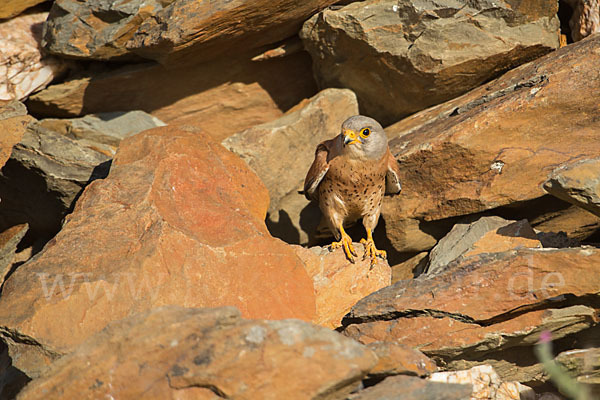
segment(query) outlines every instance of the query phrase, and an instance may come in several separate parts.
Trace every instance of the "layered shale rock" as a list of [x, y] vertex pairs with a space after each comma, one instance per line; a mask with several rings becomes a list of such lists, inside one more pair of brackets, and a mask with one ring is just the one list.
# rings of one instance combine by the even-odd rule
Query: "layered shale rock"
[[479, 0], [466, 3], [454, 0], [424, 1], [371, 0], [352, 3], [338, 10], [325, 10], [304, 23], [301, 33], [306, 49], [311, 53], [316, 77], [320, 87], [344, 87], [352, 89], [356, 93], [363, 112], [376, 118], [385, 126], [415, 112], [455, 97], [522, 63], [532, 60], [557, 48], [559, 44], [558, 30], [557, 3], [543, 0], [530, 1], [527, 6], [518, 1], [500, 1]]
[[51, 360], [69, 352], [108, 323], [154, 307], [170, 304], [194, 307], [234, 305], [248, 318], [295, 318], [311, 320], [315, 317], [315, 296], [312, 282], [292, 248], [269, 235], [264, 224], [268, 201], [267, 190], [241, 159], [206, 137], [164, 126], [125, 139], [121, 144], [107, 179], [95, 181], [86, 188], [58, 235], [34, 258], [17, 269], [5, 282], [0, 299], [0, 334], [7, 345], [14, 367], [31, 377], [37, 376]]
[[556, 197], [585, 209], [600, 217], [600, 159], [590, 159], [564, 165], [553, 171], [548, 181], [544, 183], [544, 189]]
[[44, 376], [30, 383], [19, 396], [18, 400], [57, 398], [96, 398], [111, 397], [125, 399], [145, 398], [178, 399], [186, 398], [203, 399], [233, 398], [240, 399], [341, 399], [358, 385], [369, 369], [376, 363], [377, 357], [367, 348], [335, 332], [297, 320], [267, 321], [242, 319], [235, 308], [191, 309], [170, 306], [149, 311], [112, 324], [86, 341], [71, 354], [54, 363]]
[[[598, 108], [593, 94], [600, 90], [600, 79], [594, 68], [600, 61], [600, 36], [595, 35], [511, 71], [500, 78], [451, 101], [416, 114], [387, 128], [388, 135], [394, 137], [390, 142], [391, 151], [399, 159], [403, 186], [402, 196], [385, 199], [382, 213], [389, 239], [399, 251], [417, 251], [432, 247], [441, 236], [432, 227], [445, 227], [454, 217], [495, 209], [505, 218], [528, 218], [534, 228], [548, 230], [549, 220], [566, 215], [568, 203], [552, 200], [541, 187], [554, 169], [566, 163], [596, 157], [600, 152], [597, 130]], [[583, 217], [581, 211], [561, 221], [562, 228], [556, 224], [550, 228], [568, 233], [586, 228], [588, 236], [600, 225], [596, 216]]]
[[545, 330], [551, 331], [558, 351], [575, 343], [584, 347], [591, 344], [599, 331], [598, 310], [600, 250], [579, 248], [558, 250], [542, 249], [523, 249], [501, 253], [480, 254], [460, 259], [450, 264], [439, 274], [407, 281], [400, 281], [361, 300], [343, 320], [345, 334], [364, 343], [376, 341], [398, 341], [406, 345], [415, 346], [442, 366], [449, 369], [462, 369], [485, 363], [491, 364], [504, 380], [536, 383], [545, 380], [539, 361], [532, 351], [532, 346], [538, 341], [540, 333]]
[[181, 62], [204, 62], [222, 53], [251, 49], [275, 43], [296, 34], [302, 22], [317, 11], [336, 1], [334, 0], [312, 0], [299, 3], [291, 0], [264, 1], [223, 0], [208, 2], [189, 0], [108, 2], [100, 0], [82, 2], [71, 0], [57, 0], [53, 5], [44, 32], [44, 46], [53, 53], [68, 57], [105, 60], [128, 59], [142, 57], [170, 63]]

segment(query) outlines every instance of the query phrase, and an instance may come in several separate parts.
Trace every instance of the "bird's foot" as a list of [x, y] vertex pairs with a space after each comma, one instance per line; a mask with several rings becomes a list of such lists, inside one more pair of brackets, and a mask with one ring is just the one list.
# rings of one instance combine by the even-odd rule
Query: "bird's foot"
[[376, 258], [381, 257], [382, 259], [386, 259], [387, 255], [386, 251], [382, 250], [378, 250], [375, 246], [373, 239], [371, 237], [367, 239], [361, 239], [361, 243], [364, 245], [365, 249], [364, 256], [363, 254], [363, 259], [370, 258], [370, 262], [371, 268], [376, 264]]
[[331, 243], [330, 248], [332, 251], [338, 248], [342, 247], [347, 258], [351, 263], [355, 262], [354, 258], [357, 254], [353, 246], [352, 241], [349, 235], [342, 231], [342, 236], [340, 241]]

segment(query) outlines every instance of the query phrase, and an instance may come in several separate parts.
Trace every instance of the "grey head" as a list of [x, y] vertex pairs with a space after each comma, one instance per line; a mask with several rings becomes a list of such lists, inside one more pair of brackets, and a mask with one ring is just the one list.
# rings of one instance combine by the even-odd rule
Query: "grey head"
[[349, 118], [343, 122], [340, 137], [342, 148], [342, 153], [346, 154], [358, 159], [364, 159], [377, 160], [381, 159], [386, 152], [388, 147], [388, 142], [387, 137], [381, 125], [375, 120], [369, 117], [360, 115], [356, 115]]

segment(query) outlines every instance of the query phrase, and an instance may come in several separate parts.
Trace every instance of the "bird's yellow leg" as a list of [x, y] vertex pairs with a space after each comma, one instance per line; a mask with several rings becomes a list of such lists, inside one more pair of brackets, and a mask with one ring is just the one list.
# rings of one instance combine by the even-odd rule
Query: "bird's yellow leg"
[[339, 228], [341, 236], [341, 240], [337, 242], [333, 242], [330, 246], [332, 250], [342, 247], [346, 256], [350, 262], [354, 263], [354, 259], [353, 256], [358, 256], [353, 246], [351, 237], [347, 234], [343, 228], [342, 224], [340, 223]]
[[388, 256], [385, 250], [378, 250], [375, 246], [371, 230], [366, 228], [367, 234], [367, 239], [361, 239], [361, 243], [365, 246], [365, 252], [363, 258], [364, 259], [368, 257], [371, 259], [371, 267], [376, 263], [376, 257], [378, 256], [384, 259]]

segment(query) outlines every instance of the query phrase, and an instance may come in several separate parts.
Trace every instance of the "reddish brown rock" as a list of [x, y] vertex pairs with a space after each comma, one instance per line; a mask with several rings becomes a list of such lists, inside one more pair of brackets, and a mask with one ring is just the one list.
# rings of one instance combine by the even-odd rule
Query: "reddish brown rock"
[[114, 323], [82, 344], [72, 353], [55, 362], [44, 376], [31, 382], [19, 396], [19, 400], [58, 398], [107, 398], [132, 399], [145, 398], [168, 399], [341, 399], [359, 385], [360, 381], [376, 363], [376, 356], [367, 348], [335, 332], [297, 320], [269, 321], [240, 319], [238, 311], [232, 308], [204, 309], [188, 309], [177, 307], [163, 307]]
[[251, 127], [277, 118], [302, 100], [316, 94], [316, 85], [312, 76], [310, 57], [304, 51], [286, 57], [260, 61], [251, 61], [252, 55], [245, 53], [207, 63], [169, 69], [153, 63], [138, 64], [99, 72], [88, 71], [78, 77], [50, 87], [32, 96], [27, 103], [29, 110], [36, 115], [51, 117], [71, 117], [94, 113], [119, 111], [140, 110], [150, 113], [166, 123], [193, 126], [203, 133], [220, 141], [230, 135]]
[[569, 26], [571, 30], [571, 37], [574, 42], [578, 41], [590, 35], [600, 31], [600, 3], [596, 0], [563, 0], [572, 7], [573, 13], [569, 22]]
[[[296, 253], [306, 266], [306, 271], [313, 281], [316, 298], [316, 316], [313, 322], [317, 324], [331, 329], [339, 327], [342, 319], [359, 300], [374, 292], [391, 284], [391, 270], [386, 260], [379, 260], [371, 269], [370, 260], [358, 258], [355, 263], [350, 263], [341, 248], [331, 252], [327, 248], [313, 247], [309, 249], [298, 246], [294, 246]], [[359, 243], [354, 243], [355, 248], [360, 256], [364, 251], [363, 245]]]
[[[600, 62], [600, 36], [596, 35], [558, 50], [535, 61], [510, 71], [503, 76], [458, 98], [416, 114], [387, 128], [388, 135], [395, 137], [390, 142], [391, 151], [399, 160], [402, 173], [403, 195], [384, 199], [383, 215], [390, 239], [398, 251], [417, 251], [428, 243], [422, 239], [431, 237], [431, 230], [422, 228], [420, 234], [405, 235], [414, 224], [444, 223], [448, 218], [511, 205], [513, 213], [545, 195], [542, 185], [554, 169], [564, 163], [597, 156], [600, 152], [600, 143], [597, 139], [597, 102], [592, 94], [600, 91], [600, 80], [594, 69]], [[538, 213], [539, 205], [528, 212]]]
[[10, 20], [0, 23], [0, 100], [23, 100], [31, 93], [44, 88], [56, 77], [63, 73], [66, 69], [66, 63], [55, 57], [47, 56], [41, 49], [40, 43], [43, 23], [47, 18], [48, 12], [38, 12], [22, 15]]
[[598, 279], [600, 252], [596, 249], [580, 249], [544, 250], [524, 249], [502, 253], [482, 254], [463, 259], [449, 265], [440, 273], [430, 277], [398, 282], [361, 300], [343, 320], [346, 334], [364, 343], [379, 341], [393, 341], [416, 347], [447, 368], [468, 368], [484, 361], [490, 363], [504, 379], [524, 382], [544, 380], [541, 366], [531, 350], [543, 330], [550, 330], [557, 341], [563, 338], [570, 343], [579, 335], [598, 328]]
[[5, 277], [9, 272], [12, 264], [14, 263], [17, 250], [17, 246], [29, 228], [27, 224], [20, 224], [22, 225], [17, 225], [1, 233], [0, 234], [0, 282], [4, 282]]
[[406, 375], [414, 375], [423, 377], [429, 375], [437, 370], [436, 364], [419, 351], [411, 347], [394, 342], [373, 342], [367, 345], [378, 356], [378, 362], [376, 366], [369, 371], [370, 376]]
[[30, 376], [35, 376], [47, 360], [66, 353], [110, 322], [150, 308], [170, 304], [194, 307], [233, 305], [239, 308], [245, 317], [275, 319], [292, 317], [311, 321], [315, 316], [315, 300], [312, 282], [292, 248], [268, 234], [264, 222], [268, 201], [267, 191], [259, 180], [238, 157], [206, 137], [169, 127], [146, 131], [122, 141], [107, 178], [95, 181], [87, 187], [59, 234], [33, 259], [16, 270], [5, 283], [0, 301], [0, 330], [16, 366]]
[[13, 147], [20, 142], [21, 139], [26, 130], [27, 125], [34, 119], [27, 114], [27, 110], [23, 104], [17, 101], [13, 101], [4, 105], [0, 105], [0, 130], [2, 133], [0, 136], [0, 167], [2, 167], [10, 157]]

